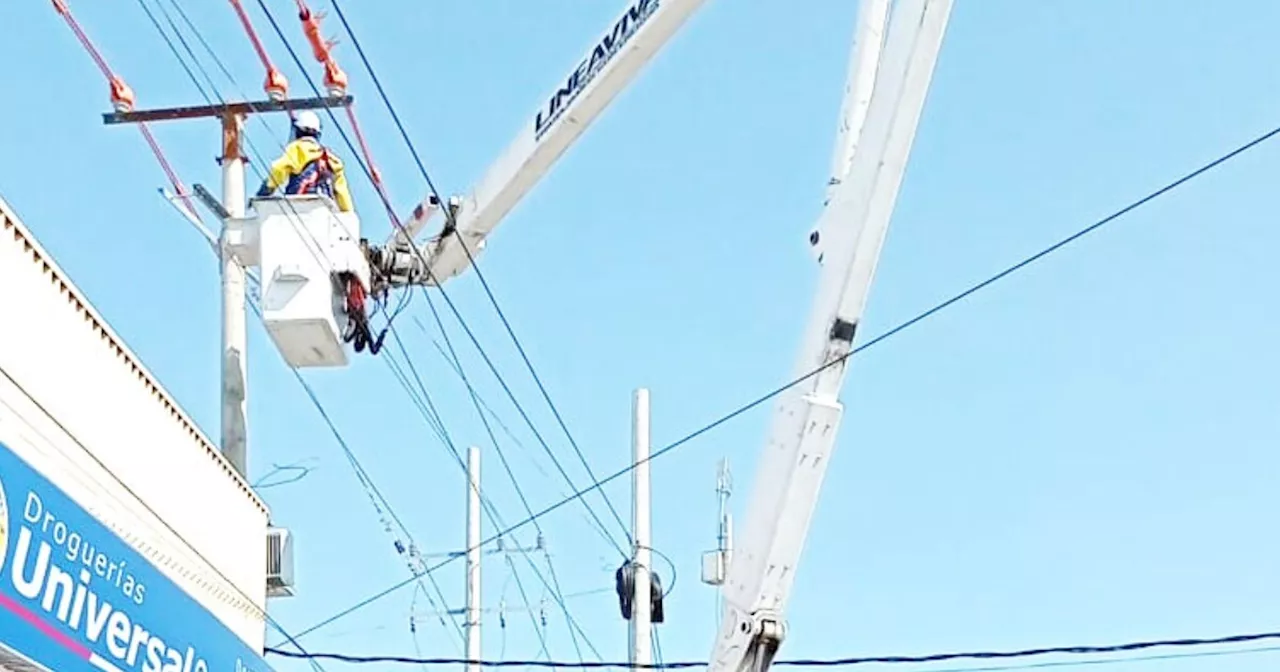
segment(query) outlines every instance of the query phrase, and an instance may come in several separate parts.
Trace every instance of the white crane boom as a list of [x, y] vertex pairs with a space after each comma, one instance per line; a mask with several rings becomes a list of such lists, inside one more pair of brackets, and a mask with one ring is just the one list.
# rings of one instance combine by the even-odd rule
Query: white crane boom
[[[466, 270], [470, 258], [479, 254], [488, 235], [603, 110], [706, 0], [631, 0], [622, 14], [597, 40], [564, 82], [555, 88], [525, 128], [467, 196], [447, 206], [453, 208], [457, 236], [447, 231], [424, 248], [429, 273], [425, 274], [427, 284], [442, 283]], [[415, 237], [440, 205], [431, 195], [419, 205], [404, 226]]]
[[836, 188], [849, 173], [867, 115], [883, 48], [884, 32], [888, 18], [890, 0], [862, 0], [859, 7], [855, 37], [851, 50], [845, 94], [842, 104], [835, 148], [832, 159], [831, 174], [827, 193], [828, 201], [834, 194]]
[[[952, 7], [952, 0], [898, 0], [895, 4], [864, 125], [847, 174], [834, 191], [815, 231], [825, 254], [816, 295], [796, 369], [797, 378], [822, 369], [782, 394], [776, 407], [771, 431], [760, 461], [742, 532], [724, 587], [725, 613], [708, 666], [710, 672], [766, 672], [785, 636], [785, 610], [844, 408], [838, 399], [854, 341]], [[853, 88], [857, 89], [859, 63], [854, 62]]]

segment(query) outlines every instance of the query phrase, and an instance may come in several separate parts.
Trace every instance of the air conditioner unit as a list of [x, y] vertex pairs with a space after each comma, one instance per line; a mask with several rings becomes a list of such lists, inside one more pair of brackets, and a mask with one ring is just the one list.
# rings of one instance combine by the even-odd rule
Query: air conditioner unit
[[267, 567], [266, 578], [267, 597], [292, 597], [295, 593], [294, 561], [293, 550], [293, 537], [288, 529], [275, 527], [269, 527], [267, 531]]

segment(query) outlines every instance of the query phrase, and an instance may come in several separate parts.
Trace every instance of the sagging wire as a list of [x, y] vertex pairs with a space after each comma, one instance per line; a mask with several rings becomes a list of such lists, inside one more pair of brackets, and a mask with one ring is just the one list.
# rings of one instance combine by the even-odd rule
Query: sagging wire
[[[674, 590], [678, 578], [676, 565], [669, 556], [657, 549], [651, 546], [638, 546], [657, 556], [665, 562], [671, 570], [671, 581], [664, 591], [660, 591], [661, 598], [665, 600]], [[652, 567], [646, 567], [646, 569], [657, 583], [661, 585], [659, 576]]]
[[[273, 464], [271, 469], [251, 485], [256, 491], [290, 484], [300, 481], [312, 472], [314, 468], [299, 463], [284, 465]], [[273, 477], [288, 473], [294, 475], [278, 480], [272, 480]]]

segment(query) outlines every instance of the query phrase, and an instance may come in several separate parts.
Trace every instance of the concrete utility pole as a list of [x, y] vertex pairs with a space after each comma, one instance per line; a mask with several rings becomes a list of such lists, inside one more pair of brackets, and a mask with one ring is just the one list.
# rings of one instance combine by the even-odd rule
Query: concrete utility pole
[[648, 389], [640, 388], [635, 391], [633, 403], [633, 456], [635, 467], [633, 471], [633, 539], [634, 591], [630, 624], [630, 663], [637, 668], [652, 664], [651, 580], [650, 462], [650, 406]]
[[[223, 453], [241, 475], [248, 479], [247, 448], [247, 390], [246, 367], [247, 331], [246, 322], [246, 270], [232, 252], [225, 225], [219, 239], [219, 254], [221, 265], [222, 352], [221, 367], [221, 445]], [[223, 152], [221, 157], [222, 179], [222, 205], [230, 217], [239, 218], [245, 215], [245, 166], [241, 151], [242, 115], [228, 113], [222, 119]]]
[[466, 571], [467, 578], [466, 595], [466, 643], [467, 657], [466, 672], [480, 672], [481, 648], [480, 620], [481, 616], [481, 513], [480, 482], [480, 452], [478, 447], [472, 446], [468, 450], [467, 468], [468, 476]]
[[[220, 119], [222, 131], [221, 165], [222, 173], [222, 198], [217, 200], [199, 186], [195, 187], [196, 195], [224, 221], [218, 240], [218, 252], [220, 257], [222, 330], [221, 341], [221, 448], [228, 460], [243, 477], [248, 478], [247, 427], [247, 317], [246, 268], [231, 252], [226, 220], [244, 217], [246, 201], [245, 176], [245, 158], [241, 150], [243, 124], [249, 115], [275, 112], [292, 114], [299, 110], [348, 107], [354, 100], [348, 95], [315, 98], [245, 102], [107, 113], [102, 116], [106, 124], [129, 124], [192, 119]], [[184, 215], [200, 229], [198, 217], [184, 208]]]

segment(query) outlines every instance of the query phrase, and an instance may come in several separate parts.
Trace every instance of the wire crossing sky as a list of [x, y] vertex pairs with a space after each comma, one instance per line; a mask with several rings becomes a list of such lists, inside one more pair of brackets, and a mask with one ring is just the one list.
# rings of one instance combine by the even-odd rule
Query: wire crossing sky
[[[1208, 638], [1146, 641], [1113, 645], [1048, 647], [1013, 651], [984, 651], [912, 655], [847, 657], [832, 659], [795, 659], [777, 660], [772, 664], [783, 667], [849, 667], [873, 664], [898, 665], [912, 665], [959, 660], [999, 660], [1022, 659], [1056, 655], [1067, 655], [1091, 658], [1083, 661], [1060, 661], [1038, 664], [1059, 666], [1116, 663], [1125, 660], [1114, 658], [1092, 658], [1101, 654], [1125, 653], [1159, 648], [1182, 649], [1200, 649], [1219, 645], [1258, 642], [1280, 639], [1280, 633], [1268, 632]], [[319, 653], [308, 654], [270, 649], [269, 654], [310, 660], [325, 659], [364, 664], [375, 663], [394, 663], [428, 665], [461, 664], [472, 662], [465, 659], [434, 659], [379, 656], [356, 656], [347, 654]], [[629, 668], [637, 666], [627, 662], [608, 662], [587, 664], [558, 661], [509, 660], [505, 661], [479, 661], [482, 666], [493, 667], [523, 666], [541, 668], [583, 667], [588, 668]], [[1246, 655], [1280, 651], [1280, 647], [1256, 647], [1250, 648], [1169, 653], [1142, 658], [1146, 660], [1169, 660], [1194, 657]], [[706, 662], [691, 662], [679, 661], [637, 667], [652, 669], [680, 669], [706, 666]], [[1030, 669], [1025, 667], [987, 668], [990, 669]]]
[[[950, 651], [976, 641], [1006, 651], [1045, 641], [1110, 641], [1274, 628], [1276, 542], [1267, 534], [1275, 493], [1280, 324], [1274, 318], [1277, 150], [1268, 143], [1126, 216], [1125, 222], [1032, 266], [854, 360], [843, 429], [797, 583], [783, 656], [830, 660], [853, 650]], [[449, 445], [482, 447], [487, 508], [509, 524], [545, 509], [597, 479], [629, 464], [629, 394], [638, 385], [653, 390], [655, 444], [664, 445], [787, 377], [815, 272], [803, 239], [821, 204], [856, 6], [827, 0], [752, 5], [712, 1], [585, 135], [491, 239], [480, 270], [449, 283], [445, 306], [413, 298], [396, 320], [402, 345], [338, 373], [307, 377], [334, 426], [424, 555], [461, 551], [466, 486]], [[1032, 3], [957, 2], [861, 332], [883, 333], [1015, 259], [1023, 259], [1181, 171], [1274, 124], [1280, 96], [1270, 85], [1280, 7], [1261, 1], [1169, 11], [1160, 1]], [[4, 3], [0, 25], [23, 26], [0, 45], [5, 88], [23, 101], [0, 110], [0, 191], [203, 428], [217, 426], [217, 271], [206, 246], [155, 192], [169, 180], [136, 134], [99, 123], [110, 104], [102, 75], [48, 3]], [[353, 43], [336, 45], [392, 211], [403, 215], [427, 193], [419, 158], [442, 197], [468, 189], [620, 9], [611, 3], [388, 2], [340, 7], [380, 82], [374, 83]], [[301, 595], [272, 605], [273, 617], [293, 632], [410, 576], [339, 444], [257, 327], [250, 328], [250, 477], [265, 476], [274, 464], [309, 464], [307, 478], [265, 491], [276, 521], [297, 533]], [[145, 108], [260, 95], [263, 68], [229, 3], [152, 1], [118, 8], [72, 2], [76, 17]], [[583, 633], [606, 661], [625, 658], [625, 629], [609, 592], [567, 600], [577, 632], [553, 599], [610, 584], [622, 541], [615, 516], [596, 495], [539, 519], [559, 588], [515, 559], [530, 605], [549, 604], [547, 625], [485, 612], [486, 659], [593, 660]], [[661, 641], [666, 661], [702, 660], [715, 625], [715, 592], [691, 579], [715, 538], [715, 463], [728, 456], [738, 485], [730, 506], [743, 511], [766, 422], [766, 403], [654, 464], [654, 542], [683, 578], [668, 599]], [[410, 590], [305, 638], [306, 649], [430, 657], [452, 650], [457, 634], [433, 619], [409, 629]], [[184, 184], [216, 184], [217, 126], [157, 124], [152, 131]], [[310, 88], [255, 2], [243, 4], [294, 92]], [[382, 198], [364, 176], [352, 182], [365, 229], [374, 240], [391, 232]], [[485, 608], [523, 604], [504, 562], [486, 561]], [[288, 132], [283, 117], [249, 125], [256, 166], [273, 157]], [[359, 145], [344, 118], [326, 119], [326, 141], [361, 175]], [[309, 55], [291, 2], [265, 2], [299, 56]], [[459, 562], [434, 571], [447, 610], [461, 605], [463, 579]], [[1194, 671], [1195, 659], [1110, 664], [1116, 670]], [[1261, 671], [1265, 655], [1213, 659], [1215, 672]], [[603, 488], [625, 521], [627, 478]], [[88, 158], [101, 167], [89, 181], [62, 178]], [[538, 533], [530, 526], [503, 542], [532, 547]], [[319, 82], [320, 64], [301, 57], [306, 73]], [[508, 526], [486, 519], [484, 537]]]

